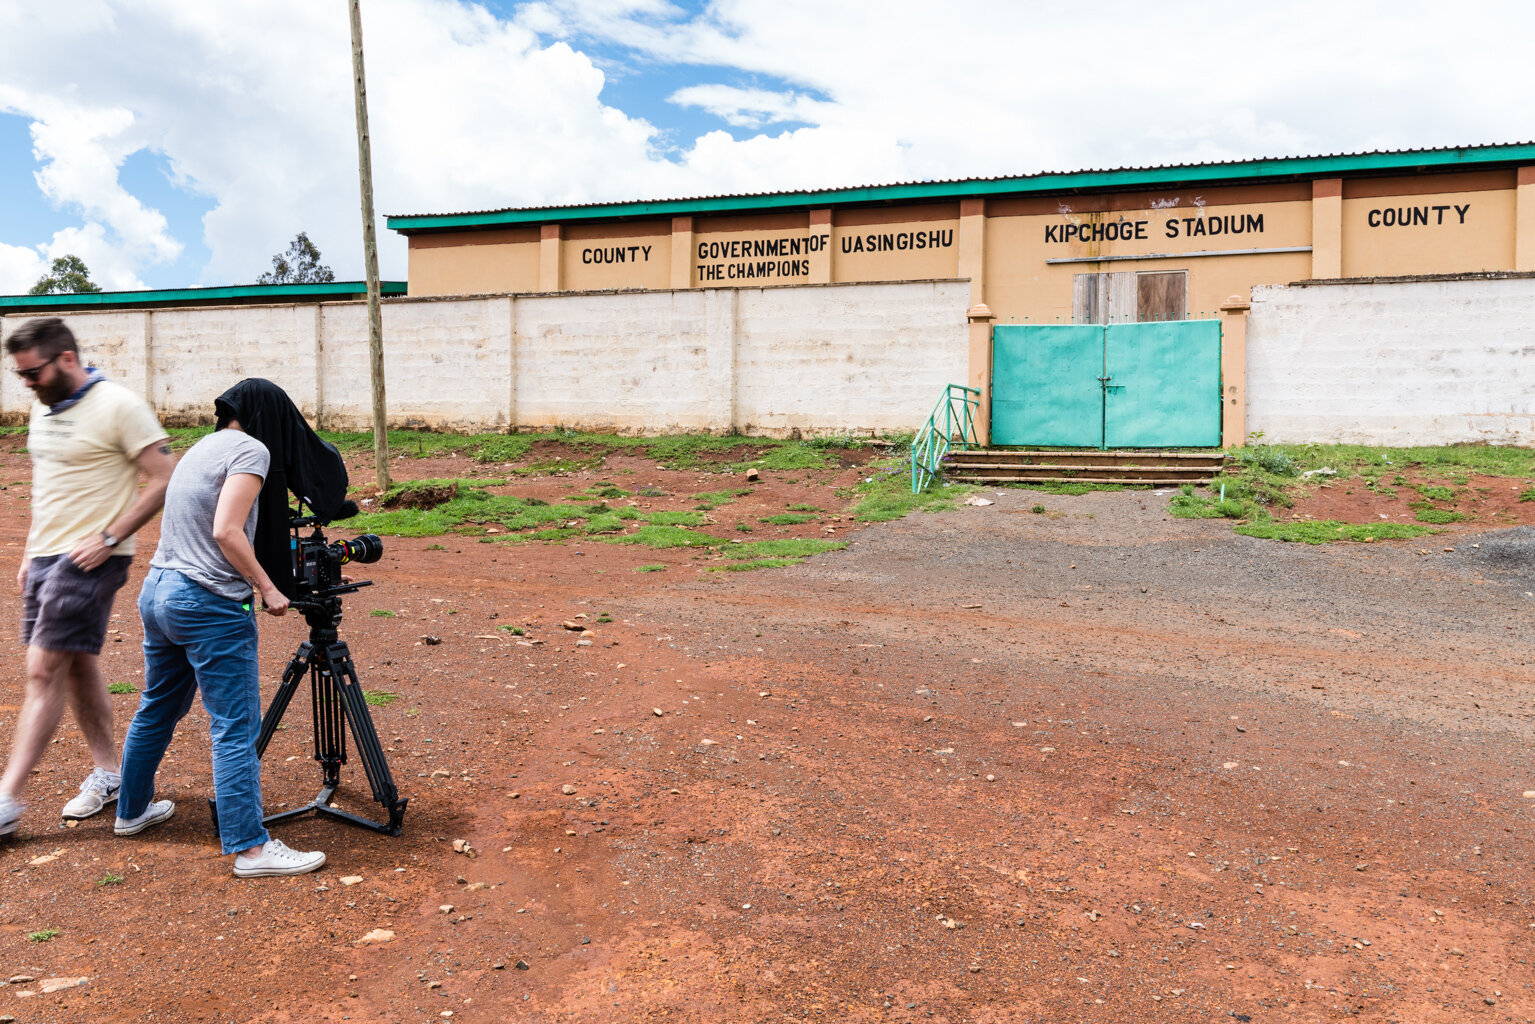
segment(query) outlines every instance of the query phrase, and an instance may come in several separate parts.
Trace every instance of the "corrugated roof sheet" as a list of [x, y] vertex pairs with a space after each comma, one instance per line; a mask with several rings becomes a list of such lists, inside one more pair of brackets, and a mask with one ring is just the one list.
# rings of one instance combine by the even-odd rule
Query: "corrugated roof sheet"
[[[335, 300], [366, 293], [366, 282], [356, 281], [292, 284], [225, 286], [164, 289], [0, 296], [0, 313], [61, 311], [84, 309], [119, 309], [155, 306], [227, 304], [233, 305]], [[381, 295], [406, 295], [406, 282], [380, 281]]]
[[[1266, 157], [1198, 163], [1174, 163], [1105, 168], [1087, 168], [1070, 171], [1042, 171], [1029, 174], [901, 181], [853, 186], [667, 197], [641, 200], [596, 201], [589, 203], [514, 207], [427, 214], [395, 214], [386, 216], [391, 228], [407, 231], [418, 225], [396, 225], [396, 221], [428, 221], [439, 218], [476, 218], [515, 214], [600, 210], [616, 212], [618, 208], [640, 208], [636, 212], [648, 212], [645, 208], [679, 204], [703, 204], [730, 201], [845, 196], [858, 193], [1002, 183], [1027, 183], [1041, 180], [1133, 176], [1179, 171], [1204, 171], [1247, 168], [1259, 176], [1308, 172], [1299, 169], [1288, 173], [1284, 168], [1312, 163], [1427, 155], [1464, 154], [1478, 158], [1475, 163], [1498, 159], [1497, 152], [1535, 149], [1535, 141], [1416, 149], [1374, 150], [1346, 153], [1317, 154], [1302, 156]], [[1411, 164], [1386, 159], [1386, 166]], [[1523, 159], [1527, 154], [1509, 155], [1512, 159]]]

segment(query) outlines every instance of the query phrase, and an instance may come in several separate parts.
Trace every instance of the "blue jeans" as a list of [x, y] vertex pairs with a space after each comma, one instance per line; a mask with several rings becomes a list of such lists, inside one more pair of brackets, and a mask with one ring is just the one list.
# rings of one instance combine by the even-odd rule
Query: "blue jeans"
[[155, 775], [177, 724], [189, 711], [195, 690], [209, 714], [215, 796], [222, 851], [226, 855], [263, 844], [270, 838], [264, 826], [257, 744], [261, 718], [257, 662], [257, 627], [251, 606], [217, 595], [177, 571], [150, 567], [138, 601], [144, 628], [145, 687], [124, 741], [118, 816], [129, 820], [144, 813], [153, 795]]

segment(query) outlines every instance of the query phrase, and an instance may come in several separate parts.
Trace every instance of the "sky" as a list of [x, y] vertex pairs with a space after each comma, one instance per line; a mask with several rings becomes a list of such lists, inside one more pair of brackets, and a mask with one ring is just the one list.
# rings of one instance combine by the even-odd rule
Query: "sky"
[[[1262, 3], [984, 0], [505, 0], [361, 0], [381, 272], [385, 279], [406, 279], [406, 242], [384, 227], [382, 216], [796, 189], [1281, 156], [1535, 140], [1535, 4], [1299, 1]], [[0, 295], [25, 292], [59, 255], [78, 254], [107, 290], [251, 284], [300, 230], [308, 233], [340, 280], [361, 279], [363, 260], [347, 2], [326, 0], [72, 0], [67, 10], [29, 0], [0, 1]]]

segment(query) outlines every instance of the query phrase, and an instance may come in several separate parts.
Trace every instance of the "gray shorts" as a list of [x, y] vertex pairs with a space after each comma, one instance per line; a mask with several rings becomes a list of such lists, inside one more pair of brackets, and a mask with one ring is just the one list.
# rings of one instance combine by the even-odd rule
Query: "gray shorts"
[[22, 643], [53, 651], [99, 654], [104, 642], [115, 594], [127, 581], [131, 556], [112, 556], [94, 570], [85, 571], [78, 568], [66, 554], [36, 557], [30, 560], [25, 588], [21, 635]]

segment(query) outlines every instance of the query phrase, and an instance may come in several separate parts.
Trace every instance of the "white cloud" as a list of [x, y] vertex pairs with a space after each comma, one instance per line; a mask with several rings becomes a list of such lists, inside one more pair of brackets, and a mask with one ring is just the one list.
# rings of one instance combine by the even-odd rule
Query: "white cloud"
[[734, 126], [756, 129], [771, 124], [787, 122], [820, 122], [832, 115], [831, 105], [793, 92], [777, 92], [761, 89], [744, 89], [723, 85], [698, 85], [676, 90], [669, 99], [678, 105], [699, 107]]
[[[1535, 9], [1508, 4], [1487, 15], [1496, 30], [1458, 42], [1437, 5], [1409, 3], [1246, 5], [1105, 0], [1088, 8], [983, 0], [853, 2], [718, 0], [696, 14], [663, 0], [553, 0], [521, 5], [507, 22], [464, 0], [370, 0], [364, 5], [377, 211], [411, 213], [811, 187], [1317, 152], [1518, 140], [1535, 137], [1535, 65], [1519, 49], [1535, 28]], [[200, 283], [251, 282], [299, 230], [308, 231], [341, 278], [362, 276], [346, 4], [291, 0], [79, 0], [66, 18], [36, 5], [0, 0], [0, 109], [32, 118], [40, 189], [80, 223], [50, 239], [9, 239], [0, 249], [0, 291], [29, 285], [43, 257], [77, 250], [105, 287], [128, 287], [149, 267], [175, 260], [185, 239], [172, 238], [165, 217], [123, 188], [118, 172], [127, 156], [146, 149], [162, 157], [179, 185], [211, 199], [203, 237], [212, 255]], [[671, 160], [659, 153], [657, 127], [604, 102], [605, 69], [631, 74], [687, 65], [696, 81], [671, 91], [673, 103], [712, 114], [748, 137], [708, 131]], [[405, 276], [404, 242], [380, 230], [384, 275]]]
[[18, 294], [27, 291], [47, 270], [48, 265], [39, 252], [30, 248], [0, 243], [0, 294]]

